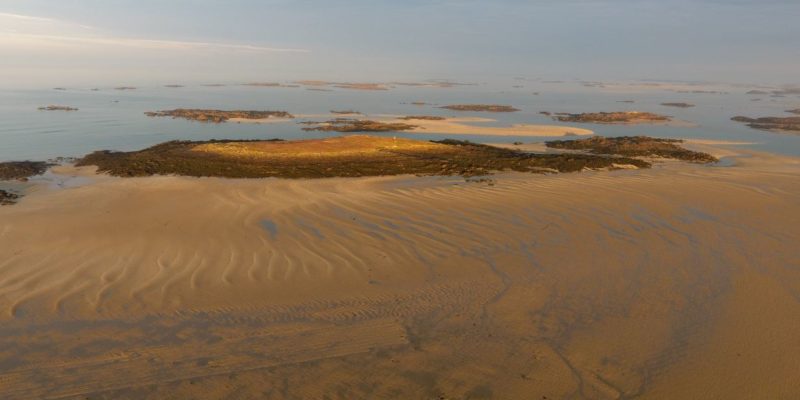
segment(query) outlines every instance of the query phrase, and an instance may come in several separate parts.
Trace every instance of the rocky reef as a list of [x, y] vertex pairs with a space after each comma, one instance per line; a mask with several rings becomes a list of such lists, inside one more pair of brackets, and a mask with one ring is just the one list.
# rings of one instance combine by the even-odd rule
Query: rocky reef
[[440, 121], [448, 119], [446, 117], [438, 116], [416, 115], [412, 115], [410, 116], [405, 116], [398, 119], [405, 120], [419, 120], [436, 121]]
[[80, 109], [76, 108], [67, 106], [53, 105], [47, 105], [49, 106], [38, 107], [38, 110], [43, 111], [77, 111]]
[[302, 128], [305, 131], [341, 132], [344, 133], [370, 132], [394, 132], [411, 130], [416, 128], [417, 126], [404, 123], [397, 123], [383, 122], [368, 120], [362, 120], [346, 118], [336, 118], [336, 119], [320, 122], [307, 121], [303, 123], [310, 126]]
[[11, 205], [16, 203], [20, 196], [14, 193], [4, 190], [0, 190], [0, 206]]
[[562, 141], [546, 141], [546, 147], [557, 149], [586, 151], [593, 154], [614, 155], [630, 157], [661, 157], [699, 163], [707, 163], [719, 161], [716, 158], [706, 153], [691, 151], [678, 145], [683, 140], [673, 139], [654, 138], [645, 136], [619, 137], [605, 137], [598, 136], [590, 138]]
[[10, 162], [0, 162], [0, 180], [24, 180], [30, 177], [43, 174], [52, 165], [46, 162], [32, 161], [12, 161]]
[[440, 107], [440, 108], [457, 111], [489, 112], [501, 113], [502, 112], [515, 112], [520, 110], [511, 106], [505, 105], [476, 104], [457, 104], [455, 105], [449, 105]]
[[152, 117], [164, 117], [181, 118], [195, 121], [217, 123], [227, 122], [230, 118], [255, 120], [273, 118], [294, 118], [294, 116], [286, 111], [270, 111], [236, 110], [227, 111], [223, 110], [201, 109], [176, 109], [151, 112], [145, 112], [145, 115]]
[[748, 126], [755, 129], [764, 130], [784, 132], [800, 132], [800, 117], [770, 117], [752, 118], [741, 116], [737, 116], [732, 118], [733, 121], [744, 123]]
[[627, 111], [621, 112], [607, 112], [585, 113], [574, 114], [564, 113], [559, 113], [554, 119], [563, 122], [592, 123], [610, 124], [631, 123], [640, 123], [667, 122], [671, 120], [671, 117], [647, 112]]
[[672, 107], [681, 108], [691, 108], [696, 106], [693, 104], [682, 102], [669, 102], [667, 103], [661, 103], [662, 106]]

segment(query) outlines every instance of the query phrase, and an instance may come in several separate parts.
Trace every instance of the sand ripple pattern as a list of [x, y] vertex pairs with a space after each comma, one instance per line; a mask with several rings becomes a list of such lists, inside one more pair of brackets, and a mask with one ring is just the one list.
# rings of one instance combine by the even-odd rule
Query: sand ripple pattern
[[[800, 325], [800, 182], [797, 169], [765, 163], [721, 169], [670, 164], [648, 171], [597, 172], [558, 176], [500, 175], [493, 186], [450, 178], [379, 178], [306, 181], [191, 179], [172, 177], [104, 181], [67, 190], [36, 192], [14, 207], [0, 209], [0, 392], [3, 398], [161, 398], [165, 397], [320, 398], [334, 392], [340, 398], [486, 398], [675, 398], [695, 395], [700, 375], [711, 397], [761, 393], [768, 398], [793, 397], [800, 355], [791, 327]], [[743, 328], [753, 324], [766, 327], [761, 333]], [[730, 382], [744, 381], [735, 392]]]

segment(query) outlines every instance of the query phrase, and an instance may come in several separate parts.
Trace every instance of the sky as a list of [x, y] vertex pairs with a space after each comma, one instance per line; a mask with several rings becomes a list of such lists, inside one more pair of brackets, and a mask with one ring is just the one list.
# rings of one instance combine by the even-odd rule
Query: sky
[[429, 0], [0, 0], [0, 87], [26, 87], [119, 84], [276, 81], [300, 79], [379, 81], [442, 79], [485, 81], [514, 77], [543, 79], [708, 81], [768, 84], [795, 84], [800, 82], [800, 0]]

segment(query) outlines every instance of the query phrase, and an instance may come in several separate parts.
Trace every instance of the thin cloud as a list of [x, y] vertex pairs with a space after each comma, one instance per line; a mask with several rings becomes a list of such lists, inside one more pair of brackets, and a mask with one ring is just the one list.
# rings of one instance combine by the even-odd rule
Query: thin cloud
[[55, 22], [56, 20], [49, 18], [24, 15], [9, 13], [4, 13], [0, 12], [0, 18], [8, 18], [27, 21], [50, 22]]
[[76, 44], [120, 46], [159, 50], [195, 50], [199, 49], [214, 50], [234, 50], [256, 52], [276, 52], [299, 53], [309, 53], [308, 49], [284, 48], [267, 47], [245, 44], [237, 44], [201, 42], [124, 38], [112, 37], [87, 37], [52, 35], [44, 35], [17, 33], [11, 33], [5, 36], [14, 39], [18, 39], [55, 44]]
[[[0, 13], [0, 20], [4, 20], [9, 24], [4, 29], [0, 29], [0, 45], [5, 44], [9, 45], [44, 46], [84, 45], [97, 46], [112, 46], [156, 50], [215, 50], [253, 52], [309, 53], [307, 49], [269, 47], [249, 44], [233, 43], [223, 43], [135, 38], [86, 34], [86, 30], [92, 30], [97, 31], [93, 27], [56, 19], [9, 13]], [[12, 23], [17, 20], [17, 24]]]

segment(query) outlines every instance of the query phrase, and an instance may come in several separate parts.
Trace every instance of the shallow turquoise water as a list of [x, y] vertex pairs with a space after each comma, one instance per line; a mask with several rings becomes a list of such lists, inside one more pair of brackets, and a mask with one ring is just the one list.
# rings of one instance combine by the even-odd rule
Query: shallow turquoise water
[[[757, 131], [729, 120], [734, 115], [761, 116], [788, 116], [783, 110], [800, 107], [800, 97], [772, 98], [768, 96], [747, 96], [745, 88], [725, 94], [695, 94], [653, 90], [639, 93], [614, 93], [573, 84], [526, 83], [526, 88], [512, 88], [515, 83], [484, 85], [444, 88], [398, 87], [389, 91], [361, 91], [337, 89], [330, 92], [311, 91], [300, 88], [270, 88], [233, 85], [222, 87], [187, 86], [182, 88], [144, 87], [128, 91], [119, 91], [106, 88], [96, 91], [82, 88], [0, 91], [0, 161], [80, 156], [98, 149], [132, 150], [175, 139], [200, 140], [208, 139], [307, 138], [330, 136], [319, 132], [303, 132], [296, 122], [255, 125], [251, 124], [207, 124], [177, 119], [146, 117], [143, 112], [183, 107], [191, 108], [285, 110], [295, 114], [322, 114], [332, 110], [353, 109], [369, 114], [414, 114], [483, 116], [499, 120], [487, 125], [507, 125], [515, 123], [561, 124], [538, 112], [586, 112], [632, 110], [649, 111], [672, 115], [678, 119], [694, 123], [697, 127], [679, 127], [642, 125], [626, 126], [581, 124], [599, 134], [611, 136], [640, 134], [664, 137], [697, 138], [756, 142], [748, 147], [800, 157], [800, 136]], [[506, 114], [459, 113], [428, 106], [413, 106], [413, 100], [440, 105], [459, 103], [492, 103], [513, 105], [523, 111]], [[546, 138], [397, 134], [390, 135], [427, 139], [441, 139], [446, 137], [491, 142], [538, 141]], [[36, 108], [51, 104], [79, 107], [78, 112], [43, 112]], [[660, 102], [685, 102], [696, 104], [696, 108], [684, 109], [663, 107]], [[619, 103], [620, 100], [635, 100], [633, 104]], [[762, 97], [763, 101], [753, 102], [752, 97]]]

